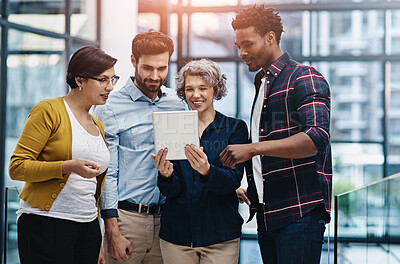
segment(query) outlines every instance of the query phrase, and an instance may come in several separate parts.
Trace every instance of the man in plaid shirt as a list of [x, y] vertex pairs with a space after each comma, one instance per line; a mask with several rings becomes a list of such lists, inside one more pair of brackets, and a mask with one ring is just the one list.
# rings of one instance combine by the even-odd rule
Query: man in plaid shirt
[[255, 5], [240, 11], [232, 22], [232, 26], [235, 31], [235, 43], [239, 50], [240, 54], [250, 71], [260, 70], [255, 77], [256, 94], [253, 102], [251, 124], [251, 143], [242, 145], [229, 145], [220, 155], [223, 165], [233, 168], [237, 163], [248, 161], [246, 166], [248, 186], [247, 191], [240, 188], [237, 191], [239, 198], [250, 205], [251, 219], [257, 212], [258, 240], [264, 263], [308, 263], [319, 263], [326, 223], [330, 221], [332, 172], [329, 126], [330, 120], [330, 96], [329, 85], [322, 75], [313, 68], [299, 63], [291, 59], [288, 53], [282, 51], [279, 46], [280, 39], [283, 29], [280, 16], [274, 9]]

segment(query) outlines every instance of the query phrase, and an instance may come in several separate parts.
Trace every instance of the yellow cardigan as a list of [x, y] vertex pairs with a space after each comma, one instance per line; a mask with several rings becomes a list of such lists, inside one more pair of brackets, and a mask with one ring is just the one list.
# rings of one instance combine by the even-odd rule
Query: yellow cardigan
[[[26, 182], [21, 192], [19, 197], [32, 206], [40, 209], [44, 211], [49, 211], [53, 203], [65, 185], [69, 177], [70, 173], [66, 174], [62, 173], [61, 163], [65, 160], [70, 160], [72, 156], [72, 130], [69, 116], [64, 104], [62, 96], [57, 98], [45, 100], [35, 105], [29, 115], [10, 161], [9, 170], [9, 174], [12, 179]], [[97, 177], [97, 187], [95, 196], [97, 207], [107, 170]], [[104, 129], [100, 121], [96, 118], [92, 116], [93, 120], [99, 128], [104, 140]]]

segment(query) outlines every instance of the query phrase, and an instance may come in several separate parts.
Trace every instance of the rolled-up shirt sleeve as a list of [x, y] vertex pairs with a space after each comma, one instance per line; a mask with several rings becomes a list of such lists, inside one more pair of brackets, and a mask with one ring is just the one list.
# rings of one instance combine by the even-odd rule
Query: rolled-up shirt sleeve
[[297, 110], [300, 122], [302, 126], [302, 132], [306, 133], [313, 141], [319, 153], [324, 153], [329, 145], [330, 137], [330, 96], [329, 85], [323, 76], [313, 68], [309, 66], [309, 68], [301, 72], [296, 79], [294, 90], [295, 103], [297, 104]]
[[106, 105], [101, 105], [103, 106], [98, 106], [94, 109], [93, 113], [102, 123], [104, 127], [105, 136], [108, 146], [110, 153], [110, 162], [100, 200], [100, 209], [101, 217], [104, 218], [118, 217], [118, 210], [117, 212], [118, 204], [118, 150], [119, 142], [118, 127], [115, 116], [110, 108]]

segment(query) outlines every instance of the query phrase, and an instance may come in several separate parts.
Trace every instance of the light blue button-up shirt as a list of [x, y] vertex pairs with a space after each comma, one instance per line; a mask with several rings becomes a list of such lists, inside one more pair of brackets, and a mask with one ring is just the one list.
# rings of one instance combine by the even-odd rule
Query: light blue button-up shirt
[[128, 201], [133, 203], [150, 204], [158, 205], [164, 203], [165, 198], [160, 192], [157, 186], [157, 178], [158, 172], [154, 165], [154, 161], [151, 157], [151, 153], [155, 153], [152, 120], [152, 112], [161, 111], [169, 111], [186, 110], [186, 106], [177, 96], [175, 91], [162, 85], [161, 90], [161, 97], [157, 97], [153, 102], [138, 89], [133, 82], [134, 78], [129, 78], [125, 86], [118, 91], [111, 93], [105, 105], [96, 106], [93, 112], [96, 117], [98, 117], [104, 126], [105, 136], [110, 152], [111, 159], [100, 201], [101, 216], [104, 218], [117, 217], [118, 201]]

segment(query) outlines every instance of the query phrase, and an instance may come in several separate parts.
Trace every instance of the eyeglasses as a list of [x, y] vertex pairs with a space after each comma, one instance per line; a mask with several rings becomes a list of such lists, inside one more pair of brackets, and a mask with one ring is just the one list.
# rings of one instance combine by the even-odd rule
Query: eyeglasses
[[85, 77], [87, 78], [95, 80], [99, 82], [103, 87], [107, 86], [107, 85], [111, 79], [111, 81], [111, 82], [113, 86], [117, 84], [117, 83], [120, 78], [119, 76], [113, 76], [110, 80], [109, 78], [103, 78], [89, 77]]

